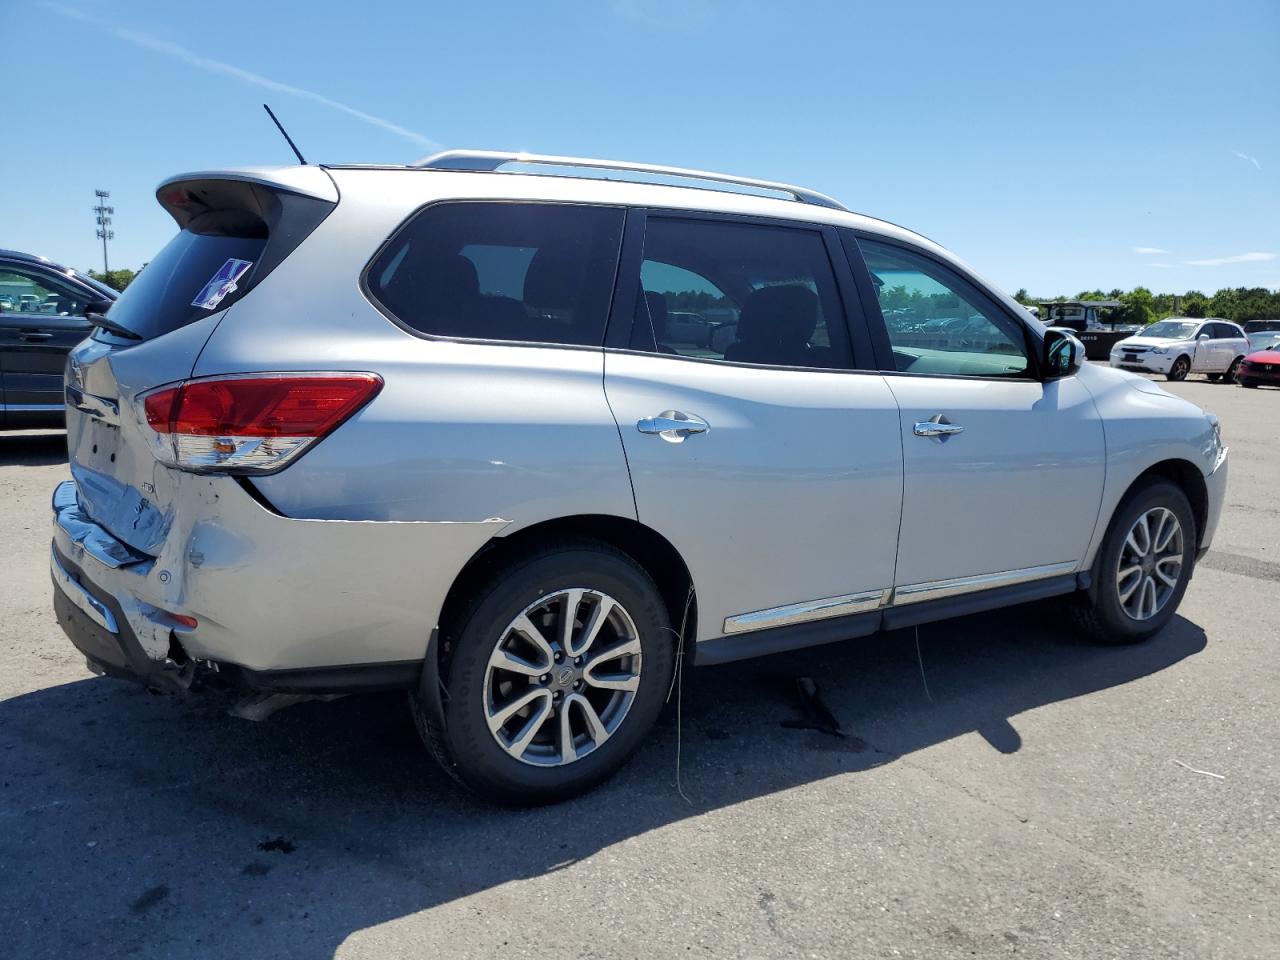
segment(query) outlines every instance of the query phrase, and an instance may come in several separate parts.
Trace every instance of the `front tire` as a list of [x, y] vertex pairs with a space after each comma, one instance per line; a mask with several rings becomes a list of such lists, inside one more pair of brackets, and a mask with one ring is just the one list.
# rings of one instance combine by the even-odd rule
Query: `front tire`
[[1240, 380], [1239, 383], [1242, 387], [1249, 389], [1255, 389], [1260, 385], [1256, 382]]
[[1189, 358], [1184, 355], [1177, 358], [1166, 375], [1168, 380], [1173, 381], [1184, 381], [1190, 372], [1191, 366]]
[[1090, 589], [1076, 599], [1075, 610], [1079, 626], [1093, 641], [1116, 646], [1144, 641], [1158, 632], [1173, 618], [1193, 572], [1198, 534], [1190, 503], [1180, 487], [1166, 480], [1154, 480], [1130, 492], [1118, 507], [1093, 564]]
[[502, 565], [442, 633], [449, 638], [448, 662], [442, 671], [445, 693], [442, 729], [434, 729], [426, 706], [415, 697], [413, 710], [420, 734], [449, 773], [473, 791], [503, 804], [532, 805], [562, 800], [589, 790], [613, 774], [636, 750], [657, 720], [670, 685], [675, 659], [674, 636], [663, 599], [648, 573], [632, 558], [601, 542], [573, 541]]

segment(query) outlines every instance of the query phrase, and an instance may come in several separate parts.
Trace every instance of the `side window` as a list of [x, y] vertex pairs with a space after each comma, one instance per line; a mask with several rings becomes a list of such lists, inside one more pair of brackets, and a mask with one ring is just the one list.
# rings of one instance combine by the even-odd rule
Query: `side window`
[[848, 368], [850, 352], [836, 280], [821, 233], [813, 230], [711, 220], [649, 217], [646, 224], [641, 282], [632, 334], [631, 348], [694, 358], [755, 364], [825, 368]]
[[369, 267], [365, 276], [369, 293], [400, 322], [422, 333], [447, 337], [597, 346], [602, 344], [620, 243], [623, 214], [622, 209], [565, 204], [462, 202], [428, 206], [403, 227]]
[[43, 271], [4, 266], [0, 270], [0, 312], [32, 314], [50, 316], [83, 316], [90, 297], [71, 284], [64, 284]]
[[858, 242], [874, 284], [898, 371], [921, 374], [1008, 377], [1028, 377], [1031, 372], [1025, 329], [1020, 323], [968, 291], [970, 286], [946, 266], [896, 245], [860, 238]]

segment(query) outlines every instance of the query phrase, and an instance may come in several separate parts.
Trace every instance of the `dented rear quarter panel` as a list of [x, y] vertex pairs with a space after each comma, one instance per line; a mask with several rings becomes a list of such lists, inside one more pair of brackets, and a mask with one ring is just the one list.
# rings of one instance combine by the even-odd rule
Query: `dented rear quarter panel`
[[[134, 631], [151, 657], [162, 660], [167, 650], [167, 631], [148, 640], [149, 625], [138, 609], [149, 605], [167, 612], [195, 615], [199, 627], [181, 636], [189, 656], [266, 670], [420, 660], [455, 572], [481, 545], [506, 525], [499, 517], [469, 523], [387, 522], [293, 519], [274, 514], [250, 498], [232, 477], [193, 475], [161, 467], [158, 478], [173, 506], [164, 540], [153, 561], [112, 570], [97, 563], [55, 526], [58, 549], [81, 565], [95, 585], [122, 599]], [[438, 558], [436, 563], [413, 562], [423, 557]]]

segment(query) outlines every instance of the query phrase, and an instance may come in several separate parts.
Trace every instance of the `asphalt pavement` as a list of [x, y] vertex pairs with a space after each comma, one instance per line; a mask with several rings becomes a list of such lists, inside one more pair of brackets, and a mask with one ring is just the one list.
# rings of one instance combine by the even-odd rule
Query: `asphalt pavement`
[[[0, 954], [18, 957], [511, 957], [1117, 957], [1280, 957], [1280, 442], [1280, 391], [1242, 389], [1196, 379], [1170, 388], [1220, 415], [1232, 456], [1223, 522], [1173, 624], [1146, 645], [1108, 650], [1081, 643], [1049, 604], [924, 626], [914, 630], [686, 674], [682, 699], [627, 769], [601, 789], [577, 801], [530, 811], [493, 808], [458, 789], [418, 746], [401, 695], [297, 705], [260, 724], [229, 718], [219, 698], [167, 698], [88, 673], [52, 617], [48, 571], [49, 493], [68, 473], [61, 433], [0, 434]], [[797, 681], [816, 681], [814, 698]]]

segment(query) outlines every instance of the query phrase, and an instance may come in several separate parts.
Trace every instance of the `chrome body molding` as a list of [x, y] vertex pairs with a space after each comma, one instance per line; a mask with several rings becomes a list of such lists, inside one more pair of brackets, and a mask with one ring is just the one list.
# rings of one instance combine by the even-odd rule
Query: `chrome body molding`
[[61, 563], [55, 550], [51, 550], [51, 572], [55, 580], [70, 601], [94, 622], [114, 635], [120, 631], [114, 616], [110, 610], [82, 587], [79, 583]]
[[944, 580], [913, 584], [895, 588], [892, 602], [895, 606], [950, 597], [956, 595], [1012, 585], [1075, 572], [1078, 565], [1074, 560], [1058, 563]]
[[734, 634], [871, 611], [882, 606], [887, 602], [890, 592], [886, 589], [869, 591], [763, 609], [726, 618], [723, 625], [723, 633]]
[[0, 403], [0, 411], [9, 412], [57, 412], [64, 410], [64, 405], [60, 403]]
[[66, 404], [101, 421], [115, 426], [119, 426], [119, 407], [117, 401], [87, 393], [75, 386], [67, 384], [65, 388]]
[[726, 618], [723, 625], [723, 634], [730, 635], [867, 612], [890, 606], [899, 606], [1013, 585], [1075, 572], [1078, 564], [1073, 561], [1058, 563], [973, 576], [908, 585], [893, 589], [875, 590], [764, 609]]

